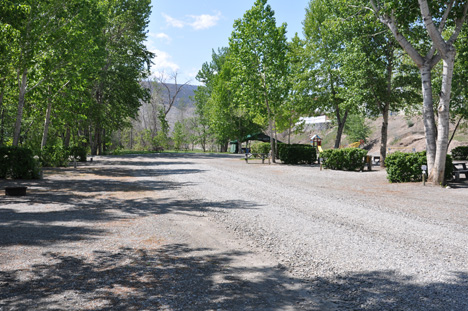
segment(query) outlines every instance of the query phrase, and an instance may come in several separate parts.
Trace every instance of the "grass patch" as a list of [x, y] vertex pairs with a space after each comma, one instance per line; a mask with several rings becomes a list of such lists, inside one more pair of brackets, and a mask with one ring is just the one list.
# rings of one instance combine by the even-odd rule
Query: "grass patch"
[[106, 152], [105, 155], [142, 155], [147, 154], [168, 153], [185, 153], [206, 154], [231, 154], [228, 152], [210, 152], [212, 151], [203, 152], [203, 150], [178, 150], [180, 151], [174, 150], [165, 150], [161, 152], [150, 151], [144, 150], [116, 150], [114, 151]]

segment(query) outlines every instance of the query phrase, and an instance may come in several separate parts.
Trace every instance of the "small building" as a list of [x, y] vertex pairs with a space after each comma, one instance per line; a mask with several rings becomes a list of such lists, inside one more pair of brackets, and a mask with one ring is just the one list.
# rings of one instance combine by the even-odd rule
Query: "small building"
[[[243, 153], [249, 152], [250, 146], [249, 142], [252, 141], [270, 142], [270, 136], [267, 135], [263, 133], [259, 132], [260, 133], [251, 134], [247, 135], [242, 139], [241, 146]], [[236, 140], [230, 142], [230, 147], [229, 149], [231, 153], [238, 153], [239, 147], [239, 142]], [[245, 148], [242, 148], [242, 143], [243, 143], [245, 142], [247, 143]], [[279, 140], [278, 143], [282, 143]]]
[[296, 126], [303, 125], [311, 129], [318, 130], [325, 130], [329, 128], [331, 124], [331, 122], [328, 118], [327, 116], [320, 116], [316, 117], [301, 117], [297, 123], [296, 122]]

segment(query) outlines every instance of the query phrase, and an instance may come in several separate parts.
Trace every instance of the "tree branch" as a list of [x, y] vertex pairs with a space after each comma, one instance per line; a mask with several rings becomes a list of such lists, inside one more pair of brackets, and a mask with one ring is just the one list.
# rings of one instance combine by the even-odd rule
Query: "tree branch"
[[424, 59], [408, 40], [398, 31], [397, 23], [393, 15], [389, 16], [386, 14], [381, 14], [380, 10], [380, 6], [378, 6], [375, 0], [370, 0], [371, 5], [376, 16], [382, 23], [388, 27], [400, 45], [406, 52], [416, 64], [419, 68], [424, 65]]
[[[443, 38], [440, 31], [436, 27], [432, 18], [427, 1], [428, 0], [418, 0], [422, 17], [427, 31], [429, 36], [437, 49], [442, 55], [442, 57], [446, 57], [447, 48], [447, 44]], [[446, 11], [443, 15], [449, 14]], [[449, 7], [446, 8], [449, 10]]]
[[467, 1], [464, 6], [463, 14], [462, 17], [456, 19], [456, 26], [454, 32], [450, 38], [447, 42], [449, 44], [453, 44], [456, 40], [461, 31], [463, 25], [466, 20], [468, 12], [468, 1]]
[[455, 0], [451, 0], [447, 6], [446, 10], [445, 11], [438, 29], [441, 34], [445, 26], [446, 21], [450, 12], [451, 12]]

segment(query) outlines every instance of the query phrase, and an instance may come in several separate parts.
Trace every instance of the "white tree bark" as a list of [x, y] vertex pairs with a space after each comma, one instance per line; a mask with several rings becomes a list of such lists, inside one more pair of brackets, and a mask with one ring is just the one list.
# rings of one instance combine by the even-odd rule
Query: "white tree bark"
[[46, 113], [46, 117], [44, 122], [44, 126], [43, 135], [41, 143], [41, 150], [43, 150], [47, 142], [49, 127], [50, 123], [50, 119], [52, 107], [52, 102], [50, 98], [49, 99], [49, 100]]
[[[429, 179], [435, 184], [443, 184], [444, 180], [445, 162], [447, 151], [449, 127], [449, 114], [451, 87], [455, 57], [456, 52], [453, 44], [461, 31], [461, 27], [466, 20], [468, 9], [468, 1], [464, 2], [462, 14], [455, 19], [455, 27], [449, 40], [445, 41], [442, 35], [447, 20], [455, 2], [454, 0], [447, 1], [443, 15], [437, 28], [430, 12], [427, 0], [418, 0], [419, 6], [425, 27], [431, 40], [433, 45], [425, 57], [422, 57], [414, 47], [398, 30], [397, 23], [394, 17], [385, 14], [381, 14], [379, 6], [375, 0], [370, 0], [372, 9], [382, 23], [384, 23], [392, 32], [397, 41], [420, 69], [423, 94], [423, 111], [426, 140], [426, 144], [428, 168], [430, 173]], [[432, 68], [438, 63], [441, 58], [444, 64], [442, 86], [438, 111], [439, 117], [437, 131], [435, 126], [434, 109], [432, 94], [431, 75]]]
[[443, 67], [442, 88], [440, 97], [440, 101], [438, 109], [438, 127], [437, 146], [437, 150], [431, 175], [434, 184], [444, 184], [445, 167], [447, 150], [448, 150], [449, 129], [450, 121], [450, 98], [454, 65], [455, 57], [455, 49], [451, 51], [447, 51], [446, 56], [443, 61]]
[[437, 135], [435, 119], [433, 106], [432, 85], [432, 77], [431, 72], [432, 66], [427, 65], [420, 68], [421, 81], [422, 85], [423, 99], [423, 109], [422, 107], [426, 144], [426, 150], [428, 167], [428, 171], [431, 172], [432, 170], [436, 155], [436, 139]]
[[[456, 51], [453, 45], [457, 38], [461, 30], [462, 25], [466, 19], [468, 8], [468, 0], [464, 5], [463, 15], [455, 20], [455, 28], [449, 40], [445, 41], [442, 35], [443, 28], [455, 1], [447, 1], [446, 9], [443, 15], [439, 28], [436, 27], [430, 12], [427, 0], [418, 0], [424, 23], [429, 36], [438, 52], [441, 56], [443, 60], [442, 87], [440, 94], [440, 101], [438, 109], [438, 126], [435, 159], [429, 159], [429, 149], [428, 152], [428, 167], [430, 173], [429, 178], [435, 185], [444, 184], [445, 166], [448, 142], [449, 130], [450, 101], [453, 72]], [[429, 165], [431, 161], [433, 165]]]

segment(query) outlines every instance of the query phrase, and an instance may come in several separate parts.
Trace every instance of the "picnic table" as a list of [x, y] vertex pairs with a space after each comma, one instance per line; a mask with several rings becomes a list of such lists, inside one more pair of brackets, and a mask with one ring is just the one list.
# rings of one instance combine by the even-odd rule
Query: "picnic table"
[[270, 159], [269, 154], [263, 153], [245, 153], [245, 160], [247, 164], [248, 162], [248, 160], [251, 159], [262, 159], [262, 164], [266, 163], [265, 162], [265, 159], [268, 159], [268, 164], [270, 164]]
[[460, 162], [462, 163], [453, 163], [453, 175], [455, 176], [455, 180], [458, 181], [460, 178], [460, 174], [464, 174], [465, 175], [465, 179], [468, 178], [468, 170], [466, 166], [466, 163]]

